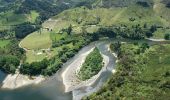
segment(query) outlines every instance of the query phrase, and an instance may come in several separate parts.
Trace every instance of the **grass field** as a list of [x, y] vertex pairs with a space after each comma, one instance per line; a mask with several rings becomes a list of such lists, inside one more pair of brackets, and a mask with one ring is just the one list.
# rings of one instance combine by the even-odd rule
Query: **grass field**
[[[37, 62], [43, 60], [45, 58], [46, 58], [47, 55], [44, 53], [38, 55], [37, 53], [39, 52], [29, 51], [27, 51], [26, 54], [26, 62], [30, 63], [33, 62]], [[41, 53], [41, 52], [40, 51], [40, 53]]]
[[6, 40], [2, 39], [4, 40], [0, 39], [0, 48], [2, 48], [6, 46], [10, 41], [11, 40]]
[[46, 58], [46, 59], [50, 59], [50, 58], [55, 56], [56, 55], [57, 55], [59, 50], [63, 50], [62, 49], [63, 46], [67, 46], [71, 48], [72, 48], [73, 45], [70, 43], [71, 44], [64, 45], [56, 48], [52, 48], [52, 49], [48, 51], [49, 50], [31, 50], [26, 52], [26, 62], [30, 63], [35, 62], [41, 61], [42, 60]]
[[33, 50], [31, 49], [35, 50], [44, 49], [50, 48], [52, 43], [50, 42], [52, 42], [50, 38], [50, 33], [47, 31], [42, 31], [42, 33], [40, 33], [36, 31], [36, 32], [33, 33], [29, 35], [21, 41], [21, 46], [25, 48]]
[[53, 32], [51, 32], [50, 35], [50, 37], [53, 41], [57, 41], [61, 39], [66, 37], [67, 35], [68, 37], [67, 33], [60, 34]]

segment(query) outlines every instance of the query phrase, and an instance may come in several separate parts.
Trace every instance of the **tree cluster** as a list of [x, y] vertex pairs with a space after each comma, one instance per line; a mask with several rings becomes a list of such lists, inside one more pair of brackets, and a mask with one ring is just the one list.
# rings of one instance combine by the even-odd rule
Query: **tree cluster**
[[48, 67], [48, 62], [50, 62], [46, 59], [45, 59], [40, 62], [34, 62], [30, 64], [29, 63], [25, 63], [21, 65], [20, 71], [22, 74], [33, 75], [38, 75], [42, 74], [44, 70]]
[[38, 28], [38, 27], [29, 23], [24, 23], [19, 25], [18, 25], [13, 29], [15, 33], [16, 38], [17, 38], [21, 39], [25, 37], [29, 34], [37, 30]]
[[19, 59], [15, 56], [9, 55], [4, 55], [6, 56], [1, 55], [0, 58], [0, 69], [5, 72], [9, 73], [13, 73], [14, 74], [20, 63]]
[[164, 35], [164, 39], [166, 40], [170, 40], [170, 33], [169, 35], [168, 33]]
[[99, 50], [97, 49], [99, 48], [95, 48], [87, 57], [80, 70], [78, 74], [79, 76], [78, 77], [82, 80], [84, 81], [85, 80], [89, 79], [98, 73], [101, 69], [103, 65], [102, 61], [103, 63], [103, 57], [101, 55]]

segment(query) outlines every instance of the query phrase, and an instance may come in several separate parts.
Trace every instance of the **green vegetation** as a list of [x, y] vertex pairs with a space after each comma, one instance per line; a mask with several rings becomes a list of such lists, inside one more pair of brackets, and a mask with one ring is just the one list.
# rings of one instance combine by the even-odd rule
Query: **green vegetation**
[[170, 34], [166, 33], [168, 34], [165, 34], [164, 39], [166, 40], [170, 40]]
[[16, 68], [18, 68], [20, 61], [19, 59], [24, 58], [24, 53], [23, 49], [19, 48], [17, 44], [18, 41], [16, 40], [0, 40], [0, 69], [5, 72], [10, 73], [15, 73]]
[[8, 73], [15, 73], [16, 68], [18, 68], [20, 62], [18, 58], [15, 56], [0, 56], [0, 69]]
[[15, 56], [19, 59], [24, 58], [24, 50], [18, 46], [18, 42], [20, 41], [18, 41], [14, 39], [12, 40], [8, 41], [10, 40], [4, 40], [10, 42], [7, 44], [2, 48], [0, 48], [0, 54], [1, 56], [6, 55], [11, 55]]
[[28, 19], [31, 23], [35, 23], [38, 17], [39, 17], [39, 13], [36, 11], [33, 10], [29, 12], [31, 13], [28, 15]]
[[0, 48], [4, 48], [7, 44], [8, 46], [8, 43], [11, 41], [9, 40], [0, 39]]
[[[81, 48], [91, 42], [99, 39], [104, 37], [113, 38], [113, 37], [120, 38], [127, 38], [131, 39], [136, 40], [153, 37], [156, 38], [163, 38], [165, 33], [169, 33], [169, 9], [168, 7], [169, 3], [164, 1], [160, 3], [160, 0], [152, 1], [154, 0], [145, 0], [141, 1], [137, 0], [78, 0], [65, 0], [68, 4], [64, 4], [62, 0], [61, 1], [51, 0], [50, 1], [44, 0], [6, 0], [0, 1], [1, 6], [0, 7], [0, 38], [9, 40], [10, 39], [14, 40], [17, 39], [14, 44], [6, 42], [0, 42], [0, 53], [4, 55], [10, 55], [18, 57], [18, 59], [23, 61], [25, 63], [29, 63], [25, 66], [30, 67], [37, 64], [30, 65], [34, 62], [41, 63], [45, 58], [49, 63], [47, 67], [42, 66], [44, 70], [39, 71], [39, 73], [43, 73], [45, 75], [50, 75], [56, 72], [57, 69], [61, 67], [61, 63], [62, 64], [70, 58]], [[25, 54], [22, 49], [18, 47], [18, 40], [23, 39], [21, 42], [21, 46], [29, 50]], [[33, 72], [32, 75], [38, 74]], [[23, 71], [24, 74], [27, 71]], [[51, 18], [48, 20], [46, 19]]]
[[[162, 3], [150, 0], [149, 1], [137, 2], [139, 0], [132, 0], [128, 1], [124, 0], [124, 1], [111, 0], [109, 1], [103, 1], [103, 5], [104, 7], [98, 7], [92, 6], [94, 7], [93, 9], [89, 9], [85, 7], [80, 7], [72, 9], [66, 10], [60, 14], [54, 17], [53, 19], [57, 19], [61, 20], [60, 22], [68, 23], [62, 27], [64, 28], [68, 27], [68, 25], [72, 24], [73, 28], [73, 33], [79, 34], [80, 33], [84, 33], [84, 30], [88, 32], [91, 27], [94, 27], [90, 31], [90, 33], [96, 32], [96, 29], [103, 27], [111, 26], [123, 28], [126, 27], [132, 28], [130, 27], [140, 25], [142, 29], [144, 26], [144, 29], [149, 29], [154, 26], [156, 31], [152, 31], [152, 34], [147, 36], [149, 37], [153, 36], [155, 38], [163, 38], [165, 33], [169, 30], [168, 28], [170, 24], [167, 17], [169, 13], [168, 14], [169, 9], [163, 7], [159, 8]], [[140, 6], [144, 4], [144, 5], [148, 5], [148, 7], [142, 6]], [[129, 5], [126, 7], [124, 7], [125, 5]], [[109, 6], [109, 7], [110, 8], [106, 7], [105, 6]], [[119, 6], [115, 6], [117, 5], [121, 5]], [[124, 6], [123, 7], [120, 7], [120, 6]], [[104, 2], [108, 2], [107, 3], [105, 3]], [[131, 1], [136, 1], [134, 2]], [[134, 3], [136, 2], [137, 4]], [[163, 10], [160, 9], [162, 8]], [[146, 32], [149, 33], [151, 32]]]
[[50, 37], [50, 33], [49, 32], [44, 30], [45, 31], [41, 32], [37, 31], [29, 35], [25, 38], [23, 39], [25, 40], [22, 40], [20, 45], [25, 48], [32, 50], [33, 48], [33, 50], [44, 49], [50, 48], [52, 44], [51, 41]]
[[36, 62], [30, 63], [32, 64], [26, 63], [22, 64], [21, 69], [20, 67], [20, 72], [28, 75], [38, 75], [42, 74], [42, 71], [46, 69], [48, 65], [48, 61], [45, 59], [40, 62]]
[[95, 48], [87, 57], [85, 61], [81, 67], [80, 71], [78, 72], [78, 76], [81, 80], [85, 80], [89, 79], [95, 75], [102, 69], [103, 65], [103, 59], [98, 49], [99, 48]]
[[120, 48], [121, 50], [120, 54], [118, 57], [119, 61], [116, 69], [117, 71], [99, 91], [95, 93], [88, 97], [85, 97], [84, 100], [95, 100], [110, 99], [114, 100], [119, 99], [128, 99], [126, 100], [135, 99], [146, 99], [153, 100], [155, 99], [160, 100], [164, 100], [168, 98], [169, 98], [170, 91], [169, 87], [170, 83], [169, 80], [170, 78], [169, 69], [170, 71], [169, 62], [170, 45], [155, 45], [148, 48], [148, 45], [144, 44], [136, 44], [136, 42], [134, 46], [134, 44], [122, 44]]
[[[62, 64], [66, 62], [66, 61], [72, 57], [83, 47], [88, 44], [92, 41], [94, 41], [92, 37], [87, 35], [86, 36], [76, 35], [70, 35], [63, 38], [62, 38], [57, 41], [56, 42], [59, 43], [63, 43], [58, 46], [54, 46], [56, 47], [51, 50], [52, 53], [55, 52], [51, 58], [45, 59], [41, 61], [28, 63], [24, 63], [20, 69], [20, 71], [22, 74], [35, 75], [42, 74], [46, 76], [47, 75], [51, 75], [55, 73], [60, 67], [61, 69]], [[42, 66], [41, 62], [42, 63], [46, 63], [48, 65], [46, 66]], [[33, 71], [36, 70], [37, 70], [37, 72]], [[55, 43], [55, 42], [54, 40], [53, 43]], [[29, 56], [31, 56], [30, 54]], [[40, 59], [42, 59], [41, 57]]]
[[26, 54], [26, 58], [25, 62], [28, 62], [29, 63], [42, 61], [44, 59], [49, 57], [47, 57], [48, 55], [47, 54], [42, 52], [41, 50], [34, 51], [30, 50], [32, 51], [27, 51]]
[[[162, 38], [164, 37], [164, 33], [168, 31], [169, 30], [165, 27], [168, 26], [168, 22], [163, 18], [156, 14], [155, 13], [155, 12], [152, 8], [153, 4], [154, 3], [150, 1], [138, 2], [136, 0], [128, 1], [123, 1], [121, 2], [112, 0], [107, 2], [111, 2], [112, 6], [107, 5], [106, 3], [103, 3], [104, 6], [100, 7], [97, 7], [99, 2], [95, 1], [96, 5], [94, 3], [93, 9], [86, 6], [82, 7], [79, 7], [63, 11], [63, 12], [51, 18], [44, 23], [42, 25], [41, 33], [46, 33], [50, 34], [50, 35], [51, 40], [47, 40], [47, 36], [41, 39], [45, 39], [45, 41], [33, 43], [28, 43], [27, 40], [33, 41], [34, 42], [39, 39], [33, 39], [32, 37], [28, 37], [23, 40], [28, 46], [29, 48], [32, 44], [33, 46], [32, 50], [36, 50], [40, 48], [44, 49], [51, 46], [51, 41], [52, 39], [52, 48], [59, 47], [62, 43], [66, 42], [70, 42], [65, 40], [58, 42], [56, 42], [60, 39], [66, 37], [65, 33], [72, 34], [76, 34], [97, 33], [101, 30], [102, 30], [108, 34], [108, 30], [115, 33], [113, 37], [117, 34], [117, 37], [122, 36], [120, 37], [134, 39], [138, 40], [139, 39], [143, 39], [146, 37]], [[32, 59], [32, 61], [28, 60], [26, 60], [32, 62], [35, 61], [40, 61], [44, 58], [47, 58], [47, 56], [44, 52], [43, 54], [38, 56], [31, 53], [31, 56], [32, 57], [27, 57], [28, 59]], [[119, 4], [123, 7], [114, 7], [115, 5], [119, 5]], [[37, 12], [39, 10], [30, 10], [33, 12]], [[124, 6], [123, 4], [122, 6], [122, 2], [125, 2], [126, 2]], [[126, 4], [130, 6], [125, 7]], [[27, 48], [27, 45], [23, 46]], [[105, 7], [106, 6], [109, 6], [109, 8]], [[36, 38], [41, 38], [37, 36]], [[136, 3], [135, 5], [132, 3]], [[30, 53], [28, 54], [25, 55], [29, 55]], [[102, 1], [105, 2], [107, 1]]]
[[[29, 55], [26, 60], [27, 61], [29, 62], [40, 61], [47, 57], [48, 55], [48, 59], [52, 57], [58, 53], [54, 53], [58, 50], [52, 48], [51, 50], [54, 51], [49, 54], [48, 51], [40, 50], [38, 49], [51, 48], [52, 43], [51, 42], [50, 36], [51, 32], [45, 32], [43, 31], [41, 35], [35, 33], [41, 33], [41, 29], [47, 28], [40, 25], [44, 22], [44, 21], [52, 16], [57, 14], [64, 10], [69, 8], [71, 7], [80, 6], [85, 3], [89, 3], [90, 5], [91, 0], [88, 1], [86, 0], [79, 1], [75, 0], [69, 1], [71, 0], [67, 0], [68, 3], [70, 3], [70, 6], [63, 4], [63, 1], [49, 0], [51, 1], [45, 0], [47, 1], [39, 0], [0, 0], [0, 49], [0, 53], [1, 57], [4, 56], [9, 56], [9, 57], [13, 56], [18, 59], [24, 62], [25, 62], [25, 56], [23, 49], [21, 49], [18, 45], [18, 40], [22, 39], [26, 37], [21, 44], [24, 47], [28, 49], [36, 49], [31, 51], [40, 52], [43, 52], [43, 54], [34, 56], [34, 52], [32, 52], [30, 56], [29, 54], [31, 53], [29, 52], [25, 55]], [[66, 44], [66, 46], [72, 47], [72, 44], [68, 43], [70, 44]], [[30, 33], [34, 33], [27, 37], [26, 36], [30, 34]], [[8, 40], [13, 40], [9, 42], [8, 44]], [[7, 62], [12, 64], [12, 62]], [[38, 32], [34, 31], [38, 30]], [[81, 3], [81, 5], [78, 4]], [[7, 70], [9, 69], [8, 67]]]
[[7, 25], [15, 25], [23, 23], [27, 20], [24, 14], [16, 14], [12, 11], [7, 11], [9, 12], [0, 13], [0, 19], [1, 17], [0, 21], [0, 25], [3, 26], [4, 24]]
[[[152, 37], [153, 38], [164, 38], [169, 41], [170, 37], [170, 18], [169, 20], [170, 12], [170, 2], [167, 0], [63, 0], [39, 0], [0, 0], [0, 69], [8, 73], [14, 73], [22, 61], [21, 67], [19, 70], [21, 74], [32, 75], [41, 75], [48, 76], [52, 75], [58, 71], [66, 61], [72, 57], [83, 47], [87, 45], [91, 42], [99, 40], [101, 38], [117, 38], [119, 39], [126, 38], [139, 41], [139, 40]], [[129, 100], [138, 99], [155, 100], [153, 99], [164, 100], [170, 97], [170, 66], [170, 46], [169, 44], [163, 45], [164, 44], [150, 46], [146, 43], [131, 43], [121, 44], [121, 42], [116, 42], [110, 45], [111, 49], [118, 54], [118, 59], [119, 61], [117, 65], [116, 72], [100, 90], [88, 97], [82, 98], [88, 100], [103, 100], [107, 99], [112, 100], [127, 99]], [[89, 54], [78, 74], [81, 80], [85, 80], [97, 74], [101, 69], [103, 64], [102, 61], [103, 59], [98, 49], [96, 48]], [[23, 49], [18, 46], [19, 42], [23, 38], [20, 45], [29, 50], [25, 53]], [[67, 4], [63, 3], [67, 1]]]
[[70, 6], [65, 5], [64, 6], [63, 1], [57, 1], [56, 3], [56, 0], [45, 1], [39, 0], [9, 0], [2, 0], [4, 1], [0, 1], [0, 32], [4, 32], [7, 33], [2, 36], [0, 34], [0, 38], [4, 38], [4, 36], [8, 36], [8, 38], [15, 37], [15, 36], [18, 38], [23, 38], [34, 31], [39, 29], [41, 25], [44, 21], [52, 16], [53, 16], [68, 8], [77, 6], [78, 8], [79, 3], [85, 4], [83, 3], [94, 2], [90, 0], [82, 1], [82, 0], [78, 2], [78, 1], [75, 0], [69, 1], [66, 2], [70, 3]]

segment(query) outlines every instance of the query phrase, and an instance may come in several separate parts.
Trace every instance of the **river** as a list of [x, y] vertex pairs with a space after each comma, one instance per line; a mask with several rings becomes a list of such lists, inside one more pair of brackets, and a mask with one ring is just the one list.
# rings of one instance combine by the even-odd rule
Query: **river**
[[[110, 42], [108, 41], [99, 41], [90, 44], [79, 51], [78, 54], [63, 65], [62, 69], [59, 70], [56, 74], [52, 76], [48, 79], [40, 84], [36, 85], [31, 85], [24, 87], [12, 90], [2, 89], [0, 89], [0, 100], [74, 100], [78, 100], [83, 96], [88, 95], [98, 90], [107, 79], [112, 75], [112, 71], [114, 67], [115, 63], [115, 59], [112, 54], [108, 51], [108, 46]], [[64, 92], [65, 88], [61, 75], [62, 73], [67, 67], [71, 63], [76, 59], [78, 58], [80, 54], [84, 53], [90, 49], [91, 49], [92, 46], [97, 46], [102, 54], [109, 57], [109, 62], [105, 71], [103, 71], [99, 77], [97, 79], [95, 83], [90, 86], [84, 87], [82, 87], [76, 90], [71, 91], [73, 92], [66, 93]], [[1, 84], [6, 75], [2, 72], [0, 72], [0, 82]]]
[[[92, 43], [80, 50], [76, 56], [71, 59], [64, 64], [62, 68], [56, 74], [52, 76], [47, 80], [37, 85], [31, 85], [24, 87], [12, 90], [0, 89], [0, 100], [78, 100], [82, 97], [90, 94], [100, 89], [100, 88], [107, 80], [112, 74], [112, 72], [110, 72], [114, 69], [115, 65], [115, 61], [116, 59], [108, 50], [108, 46], [110, 42], [109, 40], [102, 40], [104, 41], [100, 41]], [[102, 54], [103, 54], [108, 57], [109, 57], [109, 62], [106, 67], [106, 70], [102, 72], [95, 82], [95, 83], [90, 86], [84, 86], [73, 91], [68, 93], [64, 93], [65, 89], [61, 75], [62, 73], [69, 65], [70, 64], [80, 57], [81, 57], [80, 55], [91, 49], [91, 48], [95, 46], [97, 46]], [[140, 41], [143, 42], [151, 44], [149, 45], [160, 44], [169, 44], [170, 42], [170, 41], [154, 42], [156, 41], [148, 40]], [[0, 71], [0, 84], [2, 84], [2, 82], [5, 78], [6, 76], [7, 75]], [[124, 40], [122, 41], [129, 42], [129, 40], [127, 41]]]

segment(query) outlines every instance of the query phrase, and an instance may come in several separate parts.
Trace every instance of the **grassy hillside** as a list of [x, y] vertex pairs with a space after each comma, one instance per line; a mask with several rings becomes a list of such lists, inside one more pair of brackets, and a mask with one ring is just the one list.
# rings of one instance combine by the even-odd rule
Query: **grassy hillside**
[[[74, 0], [11, 0], [1, 0], [0, 3], [0, 31], [4, 32], [6, 35], [7, 36], [1, 36], [0, 38], [9, 37], [11, 37], [6, 31], [10, 31], [8, 32], [15, 34], [12, 36], [13, 38], [14, 36], [15, 38], [16, 31], [18, 26], [22, 26], [21, 32], [18, 32], [16, 33], [21, 35], [19, 36], [17, 35], [16, 37], [18, 38], [23, 38], [31, 32], [27, 33], [27, 25], [22, 25], [24, 24], [28, 24], [31, 26], [35, 25], [33, 26], [36, 28], [31, 31], [33, 31], [40, 28], [38, 27], [46, 20], [52, 16], [57, 14], [68, 8], [76, 7], [84, 5], [89, 6], [93, 0], [80, 0], [82, 1]], [[23, 29], [25, 30], [22, 30]], [[4, 31], [5, 29], [5, 32]]]
[[[86, 29], [86, 31], [87, 31], [93, 27], [95, 32], [97, 30], [95, 29], [101, 26], [118, 26], [123, 25], [130, 26], [139, 24], [142, 26], [147, 25], [147, 27], [149, 27], [153, 25], [155, 25], [159, 27], [164, 27], [162, 28], [158, 28], [158, 30], [154, 35], [155, 38], [162, 38], [166, 32], [169, 32], [167, 28], [168, 27], [170, 26], [169, 21], [167, 21], [167, 19], [161, 16], [163, 14], [157, 13], [156, 14], [155, 9], [152, 8], [154, 7], [145, 7], [138, 5], [130, 5], [132, 6], [125, 7], [103, 8], [96, 8], [92, 9], [84, 8], [84, 7], [67, 10], [58, 15], [59, 16], [54, 17], [54, 19], [62, 19], [62, 23], [63, 22], [68, 24], [64, 27], [68, 27], [69, 24], [71, 24], [74, 26], [73, 30], [75, 30], [75, 33], [82, 33], [82, 30]], [[168, 13], [169, 8], [166, 8], [167, 14], [169, 14], [169, 11]]]

